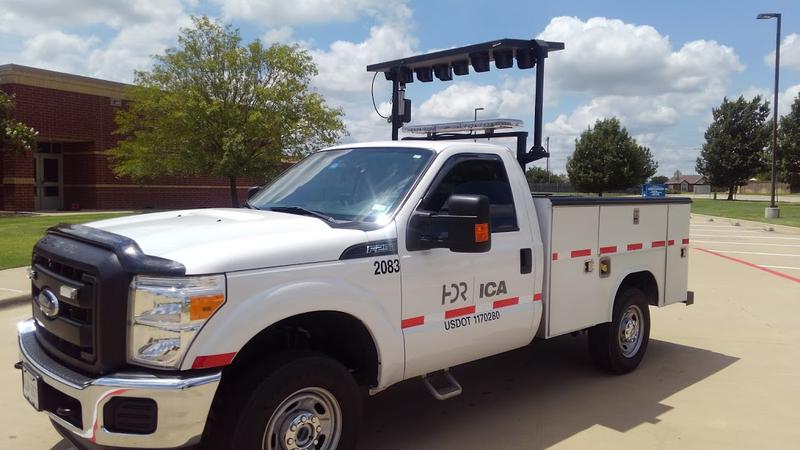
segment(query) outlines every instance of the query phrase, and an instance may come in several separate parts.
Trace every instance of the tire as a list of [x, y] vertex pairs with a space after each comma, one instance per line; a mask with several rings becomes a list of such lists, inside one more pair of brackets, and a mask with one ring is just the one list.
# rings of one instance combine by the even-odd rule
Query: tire
[[643, 291], [634, 287], [628, 287], [618, 293], [614, 306], [612, 322], [597, 325], [589, 329], [588, 338], [589, 353], [594, 363], [601, 369], [614, 374], [626, 374], [636, 369], [644, 357], [649, 341], [650, 326], [649, 305], [647, 297]]
[[201, 447], [216, 450], [262, 450], [305, 448], [319, 450], [349, 450], [355, 447], [361, 417], [363, 397], [354, 379], [344, 366], [330, 358], [306, 352], [292, 352], [278, 358], [260, 370], [255, 370], [240, 379], [228, 380], [224, 390], [218, 393], [204, 435]]

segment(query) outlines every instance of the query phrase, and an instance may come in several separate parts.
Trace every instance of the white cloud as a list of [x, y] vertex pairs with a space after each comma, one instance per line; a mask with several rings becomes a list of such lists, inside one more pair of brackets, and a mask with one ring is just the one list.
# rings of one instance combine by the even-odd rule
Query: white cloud
[[284, 43], [292, 41], [294, 31], [292, 27], [288, 26], [278, 26], [280, 27], [271, 28], [266, 31], [261, 37], [261, 41], [268, 45], [275, 43]]
[[0, 33], [16, 33], [24, 35], [38, 34], [54, 28], [63, 28], [67, 23], [71, 27], [78, 27], [90, 25], [102, 25], [117, 29], [127, 25], [156, 21], [167, 21], [179, 14], [184, 8], [179, 0], [105, 0], [99, 2], [95, 0], [72, 0], [68, 1], [46, 0], [4, 0], [0, 12]]
[[420, 105], [414, 119], [414, 123], [429, 123], [459, 120], [466, 120], [474, 116], [474, 108], [480, 107], [485, 109], [479, 113], [483, 117], [506, 117], [515, 118], [528, 116], [532, 110], [534, 85], [533, 77], [526, 77], [517, 79], [508, 79], [498, 87], [494, 85], [479, 85], [469, 82], [457, 82], [434, 94]]
[[40, 33], [26, 41], [23, 54], [24, 61], [39, 67], [55, 69], [66, 67], [77, 68], [85, 64], [85, 58], [92, 48], [99, 43], [99, 39], [92, 36], [84, 37], [71, 34], [67, 34], [57, 30]]
[[[783, 116], [790, 112], [791, 106], [800, 93], [800, 84], [796, 84], [788, 87], [778, 93], [778, 112], [780, 116]], [[771, 106], [774, 99], [774, 91], [768, 88], [752, 86], [740, 93], [747, 99], [750, 99], [758, 95], [769, 102]]]
[[[70, 3], [68, 8], [63, 2], [49, 2], [41, 0], [26, 2], [9, 0], [0, 16], [12, 16], [17, 20], [13, 26], [25, 30], [19, 31], [0, 25], [0, 39], [6, 33], [21, 41], [22, 50], [3, 58], [13, 62], [60, 71], [125, 82], [132, 82], [134, 69], [147, 69], [152, 62], [151, 55], [161, 53], [168, 47], [174, 44], [179, 28], [190, 25], [189, 17], [183, 10], [183, 4], [177, 0], [158, 1], [150, 0], [135, 2], [110, 1], [97, 4], [88, 0], [79, 0], [79, 4]], [[96, 25], [110, 27], [114, 32], [108, 39], [102, 40], [94, 34], [69, 33], [56, 29], [49, 29], [48, 24], [59, 25], [66, 21], [71, 21], [80, 27]], [[31, 5], [28, 10], [21, 5]]]
[[[361, 41], [335, 41], [326, 48], [314, 48], [309, 50], [316, 63], [319, 72], [313, 81], [314, 88], [326, 97], [328, 104], [342, 107], [346, 112], [345, 122], [350, 134], [345, 140], [349, 141], [384, 140], [388, 138], [390, 129], [385, 120], [376, 114], [371, 103], [370, 92], [373, 74], [366, 71], [366, 65], [382, 61], [394, 59], [415, 53], [417, 40], [412, 34], [413, 24], [411, 10], [404, 5], [399, 5], [379, 17], [378, 23], [370, 28], [369, 34]], [[375, 100], [382, 114], [387, 115], [389, 111], [387, 83], [380, 73], [375, 81]]]
[[408, 23], [398, 18], [397, 20], [386, 21], [378, 25], [371, 27], [369, 36], [362, 42], [341, 41], [334, 41], [327, 50], [313, 49], [311, 53], [318, 67], [319, 73], [315, 83], [322, 92], [369, 92], [370, 84], [373, 74], [366, 72], [366, 66], [376, 62], [398, 58], [412, 54], [417, 41], [409, 32]]
[[[781, 68], [790, 68], [800, 70], [800, 34], [796, 33], [791, 33], [784, 38], [780, 46], [781, 58], [780, 64]], [[775, 52], [774, 50], [764, 57], [764, 63], [770, 67], [774, 67], [775, 59]]]
[[[696, 145], [684, 146], [664, 136], [667, 131], [679, 127], [684, 122], [701, 124], [698, 130], [711, 118], [710, 109], [722, 100], [733, 74], [742, 71], [744, 67], [733, 49], [713, 41], [699, 40], [688, 42], [675, 49], [667, 36], [650, 26], [629, 24], [620, 20], [597, 17], [583, 21], [574, 17], [553, 18], [539, 37], [546, 39], [566, 42], [566, 50], [549, 55], [546, 73], [548, 86], [563, 95], [590, 97], [570, 113], [563, 113], [545, 125], [544, 134], [551, 136], [551, 145], [556, 149], [553, 165], [561, 169], [574, 147], [574, 140], [598, 119], [616, 117], [644, 145], [651, 146], [657, 159], [662, 163], [662, 170], [678, 168], [680, 164], [691, 164], [696, 155]], [[681, 141], [686, 141], [687, 136], [681, 136]], [[695, 134], [702, 138], [702, 131]]]
[[253, 21], [273, 26], [282, 26], [309, 23], [350, 22], [364, 14], [371, 15], [376, 15], [386, 8], [385, 2], [377, 0], [294, 0], [290, 1], [280, 0], [214, 0], [219, 4], [226, 19], [241, 19]]
[[649, 95], [673, 92], [698, 92], [744, 68], [732, 48], [710, 41], [695, 41], [686, 43], [677, 51], [673, 50], [668, 37], [661, 34], [651, 26], [627, 24], [620, 20], [597, 17], [583, 21], [575, 17], [555, 17], [539, 36], [545, 39], [566, 42], [566, 50], [555, 53], [548, 59], [547, 75], [551, 86], [561, 90], [606, 95]]

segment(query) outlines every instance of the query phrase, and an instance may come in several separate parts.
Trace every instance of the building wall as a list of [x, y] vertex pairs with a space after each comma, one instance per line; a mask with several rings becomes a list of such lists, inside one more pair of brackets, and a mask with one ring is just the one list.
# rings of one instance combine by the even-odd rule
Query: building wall
[[[738, 187], [738, 194], [756, 194], [771, 195], [771, 182], [750, 182], [746, 185]], [[776, 182], [776, 194], [790, 194], [790, 189], [788, 183]]]
[[[109, 97], [13, 83], [0, 85], [0, 89], [16, 96], [16, 118], [39, 131], [39, 141], [62, 143], [63, 185], [63, 209], [161, 209], [230, 206], [228, 181], [211, 177], [167, 177], [142, 184], [115, 175], [109, 165], [104, 151], [115, 146], [118, 138], [113, 132], [115, 128], [114, 117], [117, 108]], [[0, 210], [33, 210], [35, 190], [33, 154], [19, 155], [3, 150], [0, 155], [0, 175], [3, 179], [0, 194]], [[241, 202], [246, 198], [247, 189], [258, 181], [238, 179], [238, 192]]]

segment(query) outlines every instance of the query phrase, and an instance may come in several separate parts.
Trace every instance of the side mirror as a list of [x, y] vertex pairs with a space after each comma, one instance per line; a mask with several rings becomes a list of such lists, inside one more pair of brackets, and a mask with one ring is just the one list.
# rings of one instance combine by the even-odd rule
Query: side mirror
[[416, 212], [411, 218], [407, 232], [407, 245], [409, 250], [420, 250], [434, 248], [448, 248], [454, 252], [475, 253], [488, 252], [491, 248], [491, 234], [490, 211], [488, 197], [481, 195], [451, 195], [447, 201], [448, 209], [447, 214]]
[[251, 198], [260, 191], [262, 187], [260, 186], [251, 186], [253, 187], [249, 187], [247, 193], [247, 199], [249, 200]]

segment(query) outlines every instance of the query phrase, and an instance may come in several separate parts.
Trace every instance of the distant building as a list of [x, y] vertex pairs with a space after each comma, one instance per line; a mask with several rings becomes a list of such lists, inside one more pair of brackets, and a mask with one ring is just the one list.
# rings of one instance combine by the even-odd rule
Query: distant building
[[679, 175], [668, 180], [665, 184], [669, 190], [680, 192], [688, 192], [700, 194], [707, 194], [711, 192], [711, 187], [705, 176], [699, 175]]
[[[0, 65], [0, 90], [16, 96], [15, 118], [39, 131], [37, 146], [32, 153], [18, 154], [0, 148], [0, 210], [13, 211], [95, 209], [163, 209], [231, 206], [227, 180], [211, 177], [163, 177], [143, 184], [115, 176], [109, 165], [105, 151], [115, 146], [119, 137], [113, 133], [115, 111], [124, 106], [123, 96], [126, 84], [17, 65]], [[242, 202], [246, 197], [247, 188], [258, 183], [239, 179], [238, 194]]]

